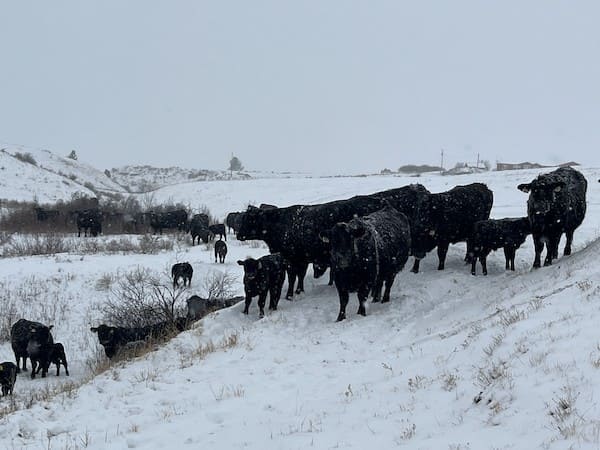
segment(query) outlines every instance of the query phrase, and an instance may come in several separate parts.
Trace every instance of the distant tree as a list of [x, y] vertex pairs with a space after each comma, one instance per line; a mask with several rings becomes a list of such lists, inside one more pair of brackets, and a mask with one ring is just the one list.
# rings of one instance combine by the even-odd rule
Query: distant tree
[[227, 170], [234, 171], [240, 171], [244, 168], [241, 162], [236, 156], [232, 156], [232, 157], [229, 163], [229, 169]]
[[485, 169], [489, 171], [492, 169], [492, 165], [490, 161], [488, 160], [483, 160], [482, 163]]
[[111, 178], [111, 173], [107, 168], [104, 172], [105, 175], [109, 178]]
[[74, 160], [78, 160], [78, 158], [77, 154], [75, 150], [72, 150], [67, 157], [68, 158]]

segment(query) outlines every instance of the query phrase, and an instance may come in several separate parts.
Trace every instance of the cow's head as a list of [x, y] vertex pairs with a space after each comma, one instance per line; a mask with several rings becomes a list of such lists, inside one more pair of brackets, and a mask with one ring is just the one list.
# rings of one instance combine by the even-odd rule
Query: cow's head
[[266, 216], [269, 210], [262, 210], [253, 206], [249, 206], [247, 210], [239, 219], [239, 228], [237, 231], [237, 239], [240, 240], [263, 239], [267, 233], [265, 225], [267, 220]]
[[321, 240], [329, 245], [330, 249], [331, 263], [337, 268], [343, 269], [348, 267], [352, 264], [353, 256], [357, 250], [355, 241], [364, 235], [366, 231], [363, 224], [358, 220], [353, 220], [347, 223], [341, 222], [333, 226], [330, 230], [320, 233]]
[[248, 258], [245, 260], [238, 260], [237, 263], [244, 267], [244, 282], [252, 282], [258, 277], [261, 272], [263, 268], [262, 262], [253, 258]]
[[545, 216], [550, 212], [557, 198], [565, 188], [565, 182], [551, 177], [544, 176], [540, 176], [530, 183], [519, 184], [517, 188], [523, 192], [529, 193], [528, 206], [528, 213], [534, 226], [544, 221]]
[[97, 327], [92, 327], [89, 329], [93, 332], [97, 333], [100, 344], [104, 347], [105, 353], [108, 358], [112, 358], [116, 354], [117, 350], [117, 338], [116, 334], [117, 330], [115, 327], [108, 326], [104, 324], [102, 324]]
[[54, 325], [46, 326], [41, 326], [37, 325], [30, 328], [30, 341], [34, 341], [41, 345], [48, 344], [53, 344], [53, 338], [50, 332]]

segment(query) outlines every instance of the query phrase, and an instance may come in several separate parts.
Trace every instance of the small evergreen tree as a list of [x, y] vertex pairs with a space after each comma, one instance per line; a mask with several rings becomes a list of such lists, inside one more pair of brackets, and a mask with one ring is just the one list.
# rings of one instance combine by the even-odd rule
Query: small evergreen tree
[[68, 158], [73, 160], [77, 160], [78, 158], [77, 154], [75, 150], [72, 150], [67, 157]]

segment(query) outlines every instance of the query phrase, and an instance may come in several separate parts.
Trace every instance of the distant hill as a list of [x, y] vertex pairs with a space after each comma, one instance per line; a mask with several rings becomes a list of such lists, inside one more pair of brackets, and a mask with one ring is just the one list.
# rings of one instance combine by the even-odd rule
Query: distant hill
[[112, 194], [125, 193], [124, 188], [117, 184], [101, 171], [87, 164], [58, 155], [47, 150], [31, 149], [16, 146], [0, 149], [0, 199], [26, 201], [36, 200], [42, 203], [53, 202], [72, 198], [73, 195], [86, 195], [92, 197], [102, 193]]
[[146, 165], [129, 165], [117, 168], [114, 168], [109, 171], [111, 179], [127, 190], [129, 192], [136, 193], [152, 191], [164, 187], [177, 184], [199, 181], [209, 181], [239, 179], [249, 179], [253, 177], [243, 172], [232, 172], [224, 170], [218, 171], [214, 170], [190, 169], [177, 167], [159, 168]]

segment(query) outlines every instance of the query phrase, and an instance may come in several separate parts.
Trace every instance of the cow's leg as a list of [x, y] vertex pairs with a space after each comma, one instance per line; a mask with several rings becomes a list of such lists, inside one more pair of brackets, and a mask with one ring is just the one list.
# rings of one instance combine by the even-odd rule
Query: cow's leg
[[269, 310], [277, 310], [277, 307], [280, 294], [280, 290], [277, 285], [275, 285], [270, 288], [269, 293]]
[[566, 256], [570, 255], [572, 250], [571, 247], [573, 239], [574, 231], [575, 230], [566, 230], [565, 234], [566, 236], [566, 242], [563, 255]]
[[245, 306], [243, 312], [244, 314], [248, 314], [250, 303], [251, 305], [252, 297], [247, 293], [246, 292], [245, 299]]
[[420, 262], [420, 258], [415, 257], [414, 263], [412, 268], [411, 271], [411, 272], [416, 273], [420, 272], [419, 271]]
[[78, 236], [79, 238], [81, 233], [81, 229], [79, 226], [78, 228]]
[[510, 268], [510, 263], [511, 247], [509, 246], [505, 246], [503, 247], [503, 251], [505, 258], [505, 270], [509, 270]]
[[555, 236], [550, 236], [552, 237], [548, 237], [548, 239], [546, 243], [546, 256], [544, 264], [544, 266], [548, 266], [552, 265], [552, 260], [554, 256], [555, 250], [558, 246], [558, 241], [557, 243]]
[[383, 284], [383, 278], [379, 277], [376, 281], [374, 286], [372, 290], [372, 298], [373, 296], [372, 302], [376, 303], [381, 301], [381, 292]]
[[330, 265], [329, 272], [329, 278], [328, 285], [331, 286], [334, 284], [334, 276], [333, 269]]
[[297, 294], [304, 292], [304, 286], [303, 284], [304, 280], [308, 267], [308, 263], [302, 263], [298, 266], [297, 270], [298, 282], [297, 288], [295, 292]]
[[483, 275], [487, 275], [487, 256], [485, 253], [480, 256], [480, 260], [482, 268], [482, 271]]
[[385, 303], [390, 301], [390, 292], [396, 276], [396, 274], [393, 274], [386, 278], [385, 283], [385, 288], [383, 296], [382, 303]]
[[473, 255], [473, 256], [471, 259], [471, 274], [475, 276], [476, 274], [476, 265], [478, 257], [477, 255]]
[[288, 289], [286, 295], [286, 299], [288, 300], [292, 300], [294, 291], [294, 287], [296, 279], [296, 270], [294, 265], [290, 264], [286, 269], [288, 277]]
[[35, 378], [36, 370], [37, 361], [33, 360], [31, 362], [32, 367], [31, 374], [31, 379], [33, 379]]
[[366, 312], [365, 305], [366, 302], [368, 297], [369, 291], [368, 287], [364, 286], [360, 288], [359, 288], [357, 292], [357, 296], [359, 301], [359, 307], [357, 313], [361, 315], [366, 316]]
[[437, 249], [438, 257], [439, 261], [438, 270], [444, 270], [445, 265], [445, 261], [449, 245], [449, 243], [447, 242], [440, 242], [442, 243], [438, 243]]
[[348, 291], [346, 290], [340, 290], [340, 288], [338, 288], [338, 293], [340, 304], [340, 308], [338, 316], [337, 321], [341, 321], [345, 319], [346, 317], [346, 308], [348, 303], [349, 295]]
[[541, 236], [538, 236], [533, 238], [534, 241], [535, 255], [533, 266], [533, 268], [539, 268], [541, 264], [541, 254], [544, 248], [544, 243], [541, 238]]
[[266, 301], [267, 291], [265, 290], [266, 291], [260, 293], [259, 296], [258, 302], [259, 310], [259, 317], [263, 318], [265, 314], [264, 312], [264, 308]]

